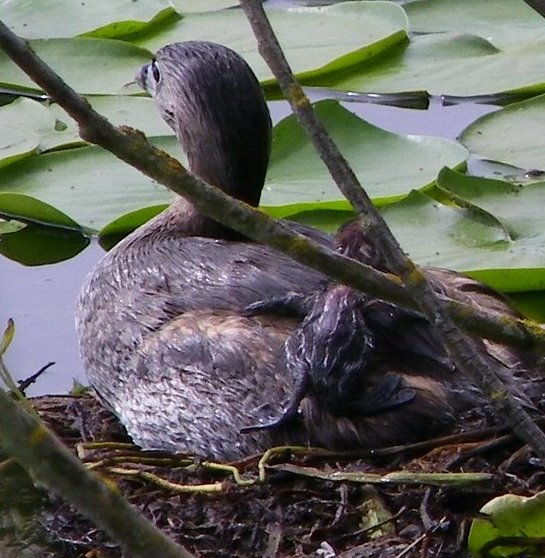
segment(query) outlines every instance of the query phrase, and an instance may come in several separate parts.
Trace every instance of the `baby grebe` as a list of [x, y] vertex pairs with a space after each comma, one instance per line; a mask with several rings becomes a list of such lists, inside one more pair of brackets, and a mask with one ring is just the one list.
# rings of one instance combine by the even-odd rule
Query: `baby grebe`
[[[87, 278], [77, 302], [76, 320], [82, 359], [90, 381], [102, 401], [117, 415], [135, 442], [147, 449], [187, 452], [227, 459], [247, 455], [287, 440], [285, 433], [240, 434], [242, 427], [271, 420], [276, 410], [268, 403], [288, 400], [292, 387], [291, 376], [286, 368], [283, 343], [298, 321], [286, 318], [241, 316], [241, 309], [258, 300], [302, 288], [312, 292], [320, 287], [325, 278], [271, 249], [249, 241], [200, 214], [187, 200], [178, 197], [168, 209], [124, 239], [105, 256]], [[258, 82], [250, 68], [238, 54], [221, 45], [195, 41], [168, 45], [158, 51], [155, 60], [143, 67], [136, 80], [154, 96], [161, 115], [174, 130], [188, 156], [190, 169], [209, 183], [252, 205], [258, 205], [267, 167], [271, 136], [271, 125], [268, 109]], [[309, 234], [329, 243], [329, 237], [315, 231]]]
[[[485, 401], [479, 391], [454, 368], [434, 327], [420, 314], [365, 295], [343, 285], [331, 283], [320, 292], [309, 295], [296, 292], [254, 303], [245, 310], [247, 316], [271, 311], [285, 315], [290, 312], [304, 319], [288, 338], [285, 344], [287, 364], [294, 378], [294, 390], [284, 413], [273, 422], [244, 429], [244, 433], [284, 427], [298, 419], [300, 409], [311, 442], [335, 449], [374, 448], [419, 440], [453, 424], [461, 412]], [[427, 271], [433, 277], [448, 279], [446, 288], [454, 298], [463, 298], [464, 291], [471, 292], [483, 307], [505, 313], [513, 313], [498, 294], [481, 284], [453, 272], [431, 268]], [[359, 223], [355, 221], [342, 227], [336, 237], [339, 251], [351, 258], [363, 260], [384, 271], [387, 267], [364, 234]], [[503, 346], [501, 354], [508, 361], [504, 367], [507, 382], [523, 356]], [[484, 351], [483, 341], [476, 339], [475, 350]], [[490, 347], [490, 354], [499, 357], [499, 347]]]

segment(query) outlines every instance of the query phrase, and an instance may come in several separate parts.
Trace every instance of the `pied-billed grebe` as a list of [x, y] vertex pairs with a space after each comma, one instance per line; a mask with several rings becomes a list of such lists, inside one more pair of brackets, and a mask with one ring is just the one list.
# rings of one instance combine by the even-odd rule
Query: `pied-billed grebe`
[[[286, 369], [283, 343], [297, 321], [275, 317], [243, 317], [240, 310], [257, 300], [302, 288], [312, 293], [325, 278], [271, 249], [249, 241], [200, 214], [187, 200], [178, 197], [169, 208], [116, 245], [87, 277], [77, 303], [77, 327], [81, 355], [89, 380], [101, 399], [118, 417], [136, 443], [147, 449], [194, 453], [221, 458], [236, 458], [287, 440], [283, 435], [266, 433], [240, 434], [243, 427], [273, 419], [275, 411], [268, 402], [288, 400], [291, 389], [291, 376]], [[191, 170], [208, 182], [253, 205], [258, 205], [267, 167], [271, 136], [271, 125], [268, 109], [256, 77], [240, 55], [223, 46], [202, 41], [171, 44], [159, 50], [151, 63], [143, 67], [136, 80], [154, 96], [161, 115], [174, 130], [188, 156]], [[330, 243], [328, 237], [314, 231], [315, 237]]]
[[[288, 420], [282, 428], [241, 433], [255, 424], [268, 424], [278, 416], [278, 406], [293, 393], [293, 377], [287, 367], [284, 343], [302, 319], [271, 314], [244, 315], [244, 308], [267, 299], [285, 299], [287, 294], [297, 291], [302, 299], [312, 300], [315, 292], [323, 293], [326, 278], [269, 248], [253, 243], [199, 213], [186, 199], [178, 198], [168, 209], [124, 239], [107, 254], [87, 278], [77, 302], [77, 325], [81, 354], [90, 382], [105, 404], [118, 416], [132, 438], [144, 448], [191, 453], [229, 459], [259, 451], [275, 443], [307, 440], [307, 433]], [[311, 440], [329, 446], [376, 445], [405, 441], [408, 432], [419, 437], [426, 431], [428, 418], [433, 415], [435, 424], [451, 413], [445, 390], [454, 389], [456, 383], [444, 378], [452, 372], [436, 338], [423, 318], [377, 301], [369, 301], [346, 287], [329, 286], [324, 295], [333, 315], [365, 305], [364, 320], [355, 314], [354, 323], [362, 338], [348, 328], [350, 343], [337, 355], [334, 370], [342, 379], [336, 384], [320, 373], [313, 376], [323, 388], [316, 399], [305, 397], [301, 403]], [[155, 97], [160, 113], [174, 131], [187, 153], [191, 170], [210, 183], [255, 206], [259, 202], [270, 150], [271, 125], [268, 110], [257, 79], [242, 58], [224, 46], [196, 41], [169, 45], [159, 50], [154, 60], [140, 71], [137, 81]], [[467, 284], [483, 305], [505, 311], [505, 306], [475, 282], [439, 271], [448, 282], [447, 294], [461, 297]], [[381, 267], [376, 254], [359, 238], [349, 250], [352, 236], [341, 242], [348, 254]], [[405, 366], [375, 367], [376, 355], [389, 351], [407, 355]], [[304, 340], [298, 339], [310, 317], [287, 343], [292, 368]], [[362, 360], [369, 360], [361, 375], [352, 381], [350, 368]], [[320, 346], [321, 325], [309, 337], [312, 345]], [[351, 410], [344, 424], [335, 414], [345, 405]], [[345, 330], [328, 321], [333, 337], [340, 338]], [[303, 231], [329, 244], [327, 236], [307, 229]], [[368, 421], [358, 424], [352, 419], [359, 414]], [[368, 374], [367, 370], [382, 370], [386, 376]], [[423, 360], [433, 366], [416, 366]], [[314, 309], [318, 317], [323, 305]], [[312, 359], [320, 361], [319, 351]]]
[[[246, 310], [247, 316], [265, 312], [292, 313], [304, 319], [288, 338], [285, 347], [288, 367], [294, 376], [294, 390], [284, 413], [272, 423], [245, 428], [245, 432], [283, 427], [298, 418], [299, 408], [305, 422], [310, 441], [334, 449], [373, 448], [415, 441], [437, 432], [454, 423], [459, 413], [485, 400], [479, 391], [456, 370], [444, 349], [438, 333], [425, 317], [420, 314], [362, 294], [346, 286], [332, 283], [321, 291], [310, 295], [298, 292], [253, 303]], [[444, 288], [455, 298], [464, 298], [464, 293], [472, 293], [471, 300], [491, 310], [513, 313], [498, 294], [481, 284], [453, 272], [432, 268], [427, 270], [431, 277], [445, 282]], [[387, 272], [387, 266], [364, 234], [358, 221], [342, 226], [336, 237], [339, 251], [351, 258], [363, 260]], [[507, 359], [506, 380], [520, 362], [521, 355], [512, 349], [490, 346], [490, 355]], [[484, 351], [483, 341], [475, 339], [475, 350]]]

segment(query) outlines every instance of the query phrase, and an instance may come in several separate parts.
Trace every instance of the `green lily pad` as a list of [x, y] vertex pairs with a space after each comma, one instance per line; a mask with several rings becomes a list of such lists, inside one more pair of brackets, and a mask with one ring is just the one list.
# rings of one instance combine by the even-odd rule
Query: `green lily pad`
[[[302, 78], [339, 70], [375, 56], [396, 44], [405, 41], [408, 23], [406, 15], [402, 8], [390, 2], [372, 2], [358, 1], [318, 7], [304, 7], [296, 6], [283, 9], [271, 9], [267, 12], [287, 58], [294, 72]], [[225, 44], [243, 55], [261, 80], [270, 83], [274, 81], [268, 67], [258, 53], [256, 41], [242, 9], [232, 9], [198, 14], [191, 14], [161, 32], [138, 43], [153, 51], [168, 43], [187, 40], [207, 40]]]
[[[38, 199], [55, 207], [86, 228], [97, 231], [121, 214], [148, 206], [171, 202], [173, 195], [167, 189], [155, 183], [136, 170], [102, 149], [94, 146], [88, 146], [77, 149], [58, 151], [31, 157], [0, 169], [0, 191], [24, 194]], [[155, 138], [154, 143], [159, 147], [170, 152], [174, 156], [180, 157], [180, 147], [174, 137]]]
[[128, 234], [161, 212], [165, 209], [168, 205], [163, 204], [155, 206], [142, 208], [119, 217], [102, 228], [99, 234], [99, 243], [104, 249], [108, 250]]
[[[76, 38], [68, 39], [34, 40], [29, 43], [40, 57], [58, 73], [69, 84], [81, 94], [124, 94], [142, 92], [136, 85], [128, 89], [127, 84], [134, 81], [134, 77], [138, 68], [149, 61], [152, 55], [144, 49], [125, 42], [111, 39]], [[39, 90], [37, 86], [10, 60], [4, 52], [0, 50], [0, 85], [31, 90]]]
[[143, 3], [132, 0], [118, 0], [114, 2], [107, 0], [96, 0], [85, 2], [75, 2], [71, 0], [40, 0], [40, 2], [25, 1], [13, 2], [2, 2], [2, 20], [17, 34], [30, 39], [67, 38], [89, 32], [96, 36], [111, 38], [123, 37], [135, 33], [141, 33], [151, 27], [169, 19], [175, 13], [168, 0], [147, 0]]
[[31, 197], [14, 193], [0, 192], [0, 217], [9, 221], [0, 221], [0, 225], [6, 224], [11, 226], [12, 231], [4, 226], [0, 226], [0, 254], [25, 265], [40, 265], [58, 262], [75, 256], [89, 244], [89, 239], [80, 226], [66, 215], [49, 205]]
[[407, 3], [404, 7], [409, 17], [411, 31], [419, 33], [454, 32], [463, 33], [470, 33], [482, 37], [499, 48], [504, 49], [512, 47], [518, 48], [522, 43], [541, 42], [545, 41], [545, 26], [542, 17], [522, 0], [488, 0], [484, 1], [466, 0], [419, 0], [414, 2]]
[[[49, 106], [33, 100], [21, 98], [8, 105], [0, 108], [0, 166], [29, 155], [55, 149], [81, 146], [87, 144], [79, 136], [77, 125], [67, 113], [56, 104]], [[127, 125], [142, 131], [149, 137], [173, 135], [172, 131], [158, 115], [154, 100], [148, 97], [126, 96], [89, 96], [88, 100], [94, 109], [116, 126]]]
[[65, 214], [48, 204], [26, 195], [16, 193], [4, 192], [0, 192], [0, 215], [3, 219], [7, 218], [34, 224], [55, 227], [61, 229], [82, 232], [81, 226]]
[[90, 241], [88, 237], [82, 233], [37, 225], [29, 224], [19, 231], [0, 236], [0, 254], [24, 265], [31, 266], [57, 263], [75, 256], [88, 246]]
[[494, 217], [509, 231], [509, 238], [498, 238], [494, 243], [485, 243], [479, 238], [475, 238], [475, 245], [467, 249], [459, 262], [448, 266], [472, 271], [471, 275], [488, 283], [503, 291], [524, 291], [545, 289], [545, 220], [542, 209], [545, 203], [545, 182], [539, 182], [518, 186], [506, 182], [466, 176], [446, 169], [438, 177], [438, 186], [464, 199], [469, 203]]
[[31, 154], [38, 148], [42, 140], [42, 134], [54, 130], [55, 120], [40, 103], [27, 99], [21, 98], [0, 109], [0, 164], [6, 164]]
[[483, 556], [481, 551], [485, 545], [502, 538], [508, 538], [521, 539], [519, 547], [513, 541], [509, 546], [501, 544], [493, 549], [489, 549], [487, 556], [496, 558], [512, 556], [537, 556], [542, 554], [542, 547], [530, 551], [533, 545], [523, 539], [530, 537], [541, 538], [545, 537], [545, 492], [541, 492], [531, 497], [526, 497], [513, 494], [506, 494], [495, 498], [483, 506], [480, 511], [484, 516], [473, 520], [470, 531], [468, 541], [469, 550], [474, 558], [479, 558]]
[[545, 127], [545, 95], [541, 95], [532, 99], [510, 105], [502, 110], [481, 117], [465, 129], [461, 136], [461, 141], [473, 152], [482, 157], [526, 169], [536, 169], [545, 170], [545, 143], [543, 139], [543, 131]]
[[238, 5], [238, 0], [200, 0], [196, 3], [195, 0], [171, 0], [171, 3], [178, 12], [183, 14], [200, 12], [213, 11], [229, 7], [233, 7]]
[[358, 67], [358, 71], [336, 76], [324, 76], [308, 82], [353, 91], [394, 92], [425, 90], [434, 95], [448, 94], [462, 96], [507, 93], [525, 93], [535, 95], [545, 92], [545, 58], [543, 54], [545, 41], [526, 43], [519, 47], [503, 51], [479, 36], [466, 34], [442, 33], [431, 35], [413, 36], [409, 45], [391, 52], [389, 56]]
[[[420, 136], [405, 136], [391, 133], [369, 124], [335, 102], [326, 100], [315, 104], [315, 110], [344, 155], [348, 160], [369, 195], [378, 203], [404, 196], [411, 190], [420, 188], [433, 183], [441, 167], [462, 165], [469, 153], [457, 143], [446, 139]], [[263, 205], [283, 205], [304, 202], [308, 203], [327, 202], [343, 199], [341, 194], [294, 116], [291, 115], [279, 123], [274, 129], [272, 155], [263, 198]]]
[[[95, 110], [116, 126], [129, 126], [141, 130], [148, 138], [172, 135], [175, 134], [158, 114], [154, 99], [149, 97], [133, 96], [122, 96], [108, 95], [106, 96], [88, 96], [87, 99]], [[79, 136], [77, 126], [70, 116], [58, 105], [54, 104], [49, 107], [50, 112], [55, 118], [57, 122], [61, 122], [63, 126], [63, 132], [54, 137], [45, 137], [43, 145], [44, 150], [61, 147], [75, 143], [84, 143]]]

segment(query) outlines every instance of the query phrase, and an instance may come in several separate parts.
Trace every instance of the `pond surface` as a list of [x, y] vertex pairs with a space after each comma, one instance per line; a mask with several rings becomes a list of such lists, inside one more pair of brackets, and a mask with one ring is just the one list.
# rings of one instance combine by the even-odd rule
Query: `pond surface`
[[[25, 379], [50, 361], [57, 363], [26, 392], [30, 395], [67, 392], [71, 387], [74, 379], [86, 384], [85, 376], [79, 358], [74, 328], [74, 302], [84, 278], [104, 252], [94, 241], [87, 249], [75, 258], [58, 264], [36, 267], [25, 267], [0, 256], [0, 271], [2, 294], [0, 300], [0, 328], [4, 325], [9, 317], [14, 319], [16, 326], [15, 338], [5, 358], [6, 364], [15, 379]], [[428, 110], [412, 110], [353, 102], [345, 103], [345, 107], [374, 124], [390, 131], [398, 133], [431, 135], [455, 139], [464, 128], [480, 116], [497, 108], [483, 105], [467, 104], [444, 107], [437, 101], [432, 101]], [[289, 114], [289, 106], [283, 102], [271, 102], [270, 106], [274, 122]], [[324, 93], [313, 91], [309, 93], [313, 101], [324, 97]]]

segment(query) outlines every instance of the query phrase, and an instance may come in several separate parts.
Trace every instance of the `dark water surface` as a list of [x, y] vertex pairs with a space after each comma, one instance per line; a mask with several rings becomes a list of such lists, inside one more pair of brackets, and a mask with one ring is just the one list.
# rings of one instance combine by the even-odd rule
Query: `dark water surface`
[[[21, 379], [28, 377], [50, 361], [56, 361], [55, 365], [28, 391], [30, 395], [65, 392], [71, 388], [74, 377], [85, 384], [85, 378], [79, 358], [74, 329], [74, 301], [85, 276], [102, 255], [103, 251], [95, 242], [76, 258], [57, 264], [38, 267], [25, 267], [0, 256], [0, 327], [2, 328], [10, 316], [16, 321], [16, 336], [5, 358], [6, 363], [14, 378]], [[445, 107], [433, 101], [428, 111], [412, 110], [357, 103], [346, 103], [346, 107], [372, 123], [393, 132], [439, 136], [455, 139], [463, 129], [481, 115], [494, 109], [493, 107], [469, 104]], [[289, 107], [284, 102], [275, 102], [270, 104], [275, 122], [289, 113]], [[311, 97], [315, 100], [321, 95], [312, 92]]]

